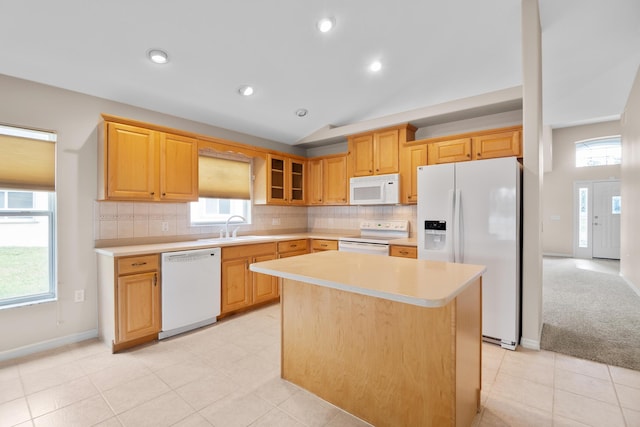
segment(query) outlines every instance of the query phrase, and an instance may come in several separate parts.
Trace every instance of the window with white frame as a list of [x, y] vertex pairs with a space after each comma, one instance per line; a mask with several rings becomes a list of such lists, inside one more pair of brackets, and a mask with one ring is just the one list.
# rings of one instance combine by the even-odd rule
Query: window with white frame
[[[239, 215], [246, 219], [246, 223], [251, 223], [251, 166], [250, 159], [238, 158], [226, 156], [222, 157], [212, 155], [202, 154], [199, 157], [199, 200], [190, 204], [191, 225], [224, 224], [232, 215]], [[238, 218], [234, 218], [235, 222], [243, 222]]]
[[576, 142], [575, 146], [576, 152], [576, 167], [586, 167], [621, 164], [622, 151], [621, 148], [621, 136], [611, 136], [607, 137], [585, 140]]
[[55, 215], [55, 147], [56, 135], [52, 133], [0, 125], [0, 308], [51, 300], [56, 298]]

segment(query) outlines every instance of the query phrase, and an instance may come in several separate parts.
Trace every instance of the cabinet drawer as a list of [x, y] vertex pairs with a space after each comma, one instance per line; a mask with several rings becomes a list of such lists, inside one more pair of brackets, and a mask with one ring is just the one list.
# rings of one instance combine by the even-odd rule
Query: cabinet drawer
[[222, 249], [222, 260], [261, 255], [266, 255], [270, 254], [275, 255], [276, 251], [276, 242], [271, 242], [269, 243], [265, 243], [244, 245], [224, 247]]
[[333, 250], [338, 250], [338, 241], [336, 240], [317, 239], [313, 239], [312, 242], [312, 248], [314, 251]]
[[295, 240], [288, 241], [278, 242], [278, 252], [279, 254], [296, 251], [307, 251], [308, 245], [308, 239], [299, 239]]
[[128, 257], [118, 258], [117, 263], [118, 271], [118, 275], [123, 275], [141, 272], [157, 270], [159, 269], [159, 258], [158, 254]]
[[393, 256], [399, 257], [412, 258], [417, 259], [417, 247], [409, 246], [393, 246], [393, 244], [390, 248], [390, 255]]

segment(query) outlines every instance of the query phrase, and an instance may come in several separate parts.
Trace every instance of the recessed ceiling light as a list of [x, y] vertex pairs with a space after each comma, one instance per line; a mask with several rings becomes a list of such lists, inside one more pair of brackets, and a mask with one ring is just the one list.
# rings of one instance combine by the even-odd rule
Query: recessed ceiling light
[[238, 93], [244, 96], [251, 96], [254, 92], [254, 88], [248, 85], [243, 85], [238, 89]]
[[318, 21], [317, 24], [317, 28], [318, 28], [320, 32], [325, 33], [330, 31], [335, 25], [335, 18], [329, 17], [331, 18], [324, 18]]
[[153, 49], [148, 52], [148, 56], [151, 61], [157, 64], [164, 64], [168, 62], [168, 57], [167, 53], [161, 50], [157, 49]]
[[308, 114], [308, 110], [302, 108], [297, 110], [296, 111], [295, 113], [297, 117], [304, 117]]
[[381, 70], [382, 66], [381, 62], [376, 60], [369, 65], [369, 70], [373, 72], [377, 72]]

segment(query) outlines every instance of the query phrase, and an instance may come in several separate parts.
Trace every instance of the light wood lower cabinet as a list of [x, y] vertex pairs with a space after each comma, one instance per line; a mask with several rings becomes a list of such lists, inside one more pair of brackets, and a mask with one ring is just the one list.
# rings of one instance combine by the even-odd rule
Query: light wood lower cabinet
[[304, 254], [309, 253], [308, 244], [308, 239], [297, 239], [295, 240], [279, 242], [278, 245], [278, 258], [282, 258], [300, 255]]
[[311, 239], [311, 252], [318, 252], [330, 250], [338, 250], [338, 240], [318, 239]]
[[276, 259], [276, 242], [224, 247], [222, 251], [221, 278], [221, 315], [245, 309], [260, 303], [279, 298], [278, 280], [274, 277], [252, 272], [249, 269], [249, 265], [255, 262]]
[[410, 258], [417, 259], [417, 247], [413, 246], [391, 245], [390, 248], [390, 255], [392, 256]]
[[102, 339], [111, 345], [114, 352], [156, 339], [161, 329], [161, 291], [159, 261], [159, 254], [115, 258], [102, 255], [98, 256], [99, 280], [99, 334]]

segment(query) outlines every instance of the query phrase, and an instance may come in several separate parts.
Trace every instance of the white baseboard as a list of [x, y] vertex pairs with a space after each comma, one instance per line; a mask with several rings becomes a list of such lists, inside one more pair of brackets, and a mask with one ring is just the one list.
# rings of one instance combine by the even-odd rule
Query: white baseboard
[[534, 340], [523, 338], [521, 338], [520, 343], [521, 346], [528, 349], [540, 351], [540, 341], [538, 340]]
[[556, 253], [552, 252], [543, 252], [543, 256], [548, 257], [555, 257], [572, 258], [573, 256], [573, 254]]
[[636, 287], [633, 283], [621, 274], [620, 275], [620, 276], [630, 288], [633, 291], [639, 296], [640, 296], [640, 288]]
[[0, 361], [3, 361], [28, 355], [74, 343], [98, 337], [98, 328], [70, 335], [17, 348], [0, 352]]

